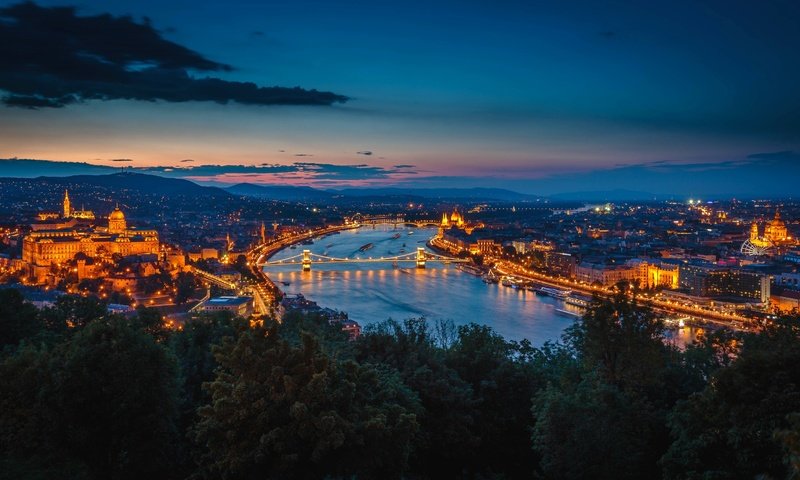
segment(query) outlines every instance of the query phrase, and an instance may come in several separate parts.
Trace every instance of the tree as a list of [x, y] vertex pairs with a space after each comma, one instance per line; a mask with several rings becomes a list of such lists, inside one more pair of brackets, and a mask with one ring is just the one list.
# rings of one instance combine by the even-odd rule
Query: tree
[[180, 465], [182, 478], [190, 476], [196, 467], [192, 459], [196, 452], [195, 444], [185, 434], [197, 420], [197, 409], [210, 402], [210, 395], [202, 389], [202, 384], [214, 380], [214, 372], [218, 365], [212, 351], [214, 347], [221, 344], [223, 338], [235, 336], [236, 332], [248, 328], [247, 320], [232, 316], [229, 312], [204, 313], [185, 322], [182, 329], [171, 333], [168, 339], [168, 346], [177, 361], [179, 376], [178, 428], [181, 433], [181, 441], [177, 443], [176, 463]]
[[759, 333], [744, 335], [737, 357], [728, 367], [717, 370], [706, 388], [677, 405], [669, 420], [674, 440], [662, 461], [666, 478], [787, 478], [790, 470], [784, 462], [784, 448], [775, 432], [790, 430], [789, 415], [800, 410], [800, 372], [796, 367], [800, 359], [800, 329], [797, 325], [797, 319], [783, 319]]
[[676, 401], [691, 392], [691, 386], [702, 387], [688, 381], [681, 354], [663, 343], [663, 324], [648, 307], [637, 304], [635, 287], [631, 290], [622, 283], [610, 299], [595, 298], [584, 316], [564, 333], [565, 351], [557, 359], [568, 353], [576, 362], [563, 361], [562, 376], [550, 379], [551, 385], [536, 397], [533, 411], [536, 421], [533, 433], [534, 448], [541, 456], [541, 473], [548, 478], [650, 478], [659, 476], [658, 461], [668, 446], [667, 414]]
[[537, 419], [533, 433], [534, 448], [541, 454], [540, 468], [544, 478], [575, 479], [625, 479], [656, 478], [660, 476], [657, 461], [662, 452], [652, 440], [661, 433], [663, 420], [655, 409], [640, 398], [623, 391], [592, 375], [588, 375], [573, 390], [552, 386], [538, 396], [534, 413]]
[[367, 326], [354, 346], [357, 361], [363, 364], [379, 364], [397, 370], [404, 383], [417, 394], [424, 410], [419, 416], [420, 432], [411, 463], [411, 471], [432, 478], [450, 478], [460, 476], [474, 459], [480, 443], [475, 424], [479, 413], [471, 386], [461, 379], [456, 372], [445, 364], [444, 350], [437, 348], [435, 342], [447, 342], [448, 348], [454, 340], [449, 339], [449, 327], [440, 323], [437, 331], [443, 335], [432, 335], [424, 318], [399, 321], [390, 320]]
[[405, 468], [418, 427], [416, 417], [418, 406], [415, 398], [393, 373], [384, 369], [348, 362], [339, 362], [323, 354], [313, 336], [304, 335], [302, 346], [294, 346], [280, 338], [276, 327], [269, 330], [258, 328], [242, 332], [235, 341], [226, 339], [215, 355], [219, 364], [215, 380], [208, 385], [213, 401], [199, 410], [200, 420], [193, 430], [194, 439], [208, 450], [201, 458], [204, 475], [210, 478], [261, 478], [275, 476], [302, 478], [344, 477], [354, 475], [370, 478], [394, 478], [400, 476]]
[[662, 369], [665, 363], [665, 346], [663, 342], [664, 325], [650, 308], [639, 304], [636, 297], [637, 288], [630, 289], [626, 284], [618, 284], [613, 296], [609, 299], [595, 298], [584, 316], [566, 331], [565, 339], [582, 360], [587, 370], [597, 370], [607, 383], [623, 388], [640, 388], [651, 386], [655, 377], [652, 372]]
[[34, 305], [26, 301], [21, 293], [15, 289], [7, 288], [5, 289], [0, 289], [0, 350], [7, 345], [17, 345], [21, 340], [32, 337], [42, 330], [42, 325]]
[[446, 362], [473, 390], [473, 400], [478, 404], [473, 433], [480, 441], [478, 448], [472, 452], [468, 465], [473, 471], [483, 475], [501, 474], [509, 478], [529, 478], [536, 467], [536, 457], [530, 448], [530, 430], [534, 424], [531, 412], [533, 395], [544, 385], [534, 368], [522, 360], [528, 349], [514, 342], [508, 342], [486, 325], [469, 324], [458, 328], [458, 340], [447, 353]]
[[139, 329], [152, 337], [155, 341], [160, 343], [166, 341], [171, 332], [164, 323], [164, 318], [160, 311], [154, 308], [148, 308], [140, 305], [136, 310], [136, 314], [132, 319], [132, 326]]
[[193, 274], [186, 272], [180, 272], [175, 281], [176, 289], [175, 304], [181, 304], [187, 301], [193, 293], [195, 288], [195, 277]]
[[172, 460], [172, 444], [175, 437], [176, 391], [176, 371], [173, 359], [147, 335], [131, 327], [123, 320], [113, 319], [109, 321], [94, 321], [55, 351], [50, 366], [53, 376], [50, 384], [45, 387], [43, 394], [56, 419], [52, 427], [55, 444], [70, 457], [79, 459], [87, 465], [95, 478], [137, 478], [166, 475]]
[[54, 332], [61, 333], [65, 332], [68, 328], [80, 329], [86, 326], [93, 321], [104, 317], [108, 315], [106, 304], [95, 297], [85, 297], [78, 295], [61, 295], [56, 301], [54, 306], [43, 311], [42, 316], [46, 328]]

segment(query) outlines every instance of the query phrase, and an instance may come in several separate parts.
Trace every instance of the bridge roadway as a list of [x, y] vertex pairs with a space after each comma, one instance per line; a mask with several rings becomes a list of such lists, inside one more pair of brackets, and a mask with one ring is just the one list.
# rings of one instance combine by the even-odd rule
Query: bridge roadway
[[426, 252], [423, 247], [418, 247], [416, 252], [391, 257], [363, 258], [339, 258], [316, 254], [307, 249], [300, 254], [290, 257], [275, 261], [268, 261], [257, 264], [260, 266], [271, 266], [293, 264], [301, 264], [304, 271], [310, 270], [312, 264], [356, 263], [401, 263], [412, 262], [416, 264], [417, 268], [424, 268], [427, 262], [454, 263], [464, 263], [469, 261], [465, 259], [453, 258], [433, 253]]
[[436, 227], [440, 226], [440, 219], [408, 219], [403, 216], [398, 216], [394, 217], [388, 216], [370, 216], [368, 217], [361, 217], [354, 219], [360, 226], [373, 225], [405, 225], [414, 226], [418, 228], [431, 226]]

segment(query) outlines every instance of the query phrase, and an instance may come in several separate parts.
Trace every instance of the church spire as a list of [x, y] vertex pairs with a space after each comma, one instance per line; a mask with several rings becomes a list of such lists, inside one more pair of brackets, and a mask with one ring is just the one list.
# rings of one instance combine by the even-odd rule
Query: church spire
[[67, 189], [65, 189], [64, 197], [63, 202], [63, 218], [67, 218], [71, 217], [72, 211]]

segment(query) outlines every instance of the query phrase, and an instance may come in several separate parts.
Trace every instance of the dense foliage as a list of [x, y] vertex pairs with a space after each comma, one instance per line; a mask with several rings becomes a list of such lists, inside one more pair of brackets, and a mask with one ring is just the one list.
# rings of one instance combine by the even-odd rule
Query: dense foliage
[[513, 479], [520, 478], [653, 478], [682, 479], [791, 478], [800, 468], [800, 332], [797, 318], [785, 318], [757, 333], [710, 332], [696, 345], [681, 351], [664, 339], [664, 326], [653, 312], [637, 303], [635, 294], [621, 287], [613, 298], [595, 301], [585, 316], [565, 332], [562, 341], [535, 348], [529, 343], [507, 341], [488, 327], [413, 319], [372, 324], [353, 342], [337, 327], [314, 315], [289, 314], [280, 322], [252, 328], [246, 320], [222, 315], [200, 316], [187, 321], [179, 331], [164, 330], [159, 313], [143, 308], [130, 318], [108, 314], [103, 305], [90, 298], [63, 296], [53, 308], [37, 310], [12, 289], [0, 290], [0, 478], [75, 478], [79, 479], [188, 478], [208, 479], [303, 478]]

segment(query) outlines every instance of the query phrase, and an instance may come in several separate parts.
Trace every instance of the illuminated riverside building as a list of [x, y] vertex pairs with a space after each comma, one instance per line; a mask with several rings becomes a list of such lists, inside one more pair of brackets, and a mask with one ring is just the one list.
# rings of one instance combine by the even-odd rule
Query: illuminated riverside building
[[452, 226], [459, 228], [462, 228], [465, 224], [463, 216], [456, 210], [454, 210], [449, 217], [446, 212], [442, 214], [441, 227], [448, 228]]
[[645, 260], [633, 259], [621, 265], [611, 265], [583, 262], [576, 267], [576, 276], [578, 280], [589, 284], [598, 283], [604, 286], [611, 286], [621, 281], [636, 282], [643, 288], [649, 288], [662, 287], [675, 290], [679, 285], [679, 266], [663, 263], [651, 263]]
[[442, 214], [441, 222], [439, 228], [439, 236], [441, 237], [444, 232], [453, 229], [463, 230], [468, 234], [472, 233], [474, 229], [483, 227], [483, 224], [468, 223], [463, 215], [455, 209], [454, 209], [449, 216], [446, 212]]
[[[159, 252], [160, 245], [157, 230], [140, 230], [128, 226], [123, 212], [117, 207], [108, 217], [107, 227], [85, 225], [72, 218], [65, 218], [50, 222], [36, 224], [30, 233], [23, 238], [22, 259], [28, 268], [32, 280], [38, 283], [43, 282], [54, 266], [73, 260], [77, 254], [81, 253], [88, 257], [109, 257], [115, 253], [123, 256], [143, 254], [155, 254]], [[66, 216], [76, 213], [70, 207], [70, 201], [66, 191], [62, 209]]]
[[734, 268], [722, 267], [715, 265], [696, 262], [688, 262], [680, 264], [680, 275], [679, 284], [682, 289], [692, 295], [700, 297], [735, 297], [755, 300], [759, 302], [768, 302], [770, 297], [770, 278], [762, 273]]

